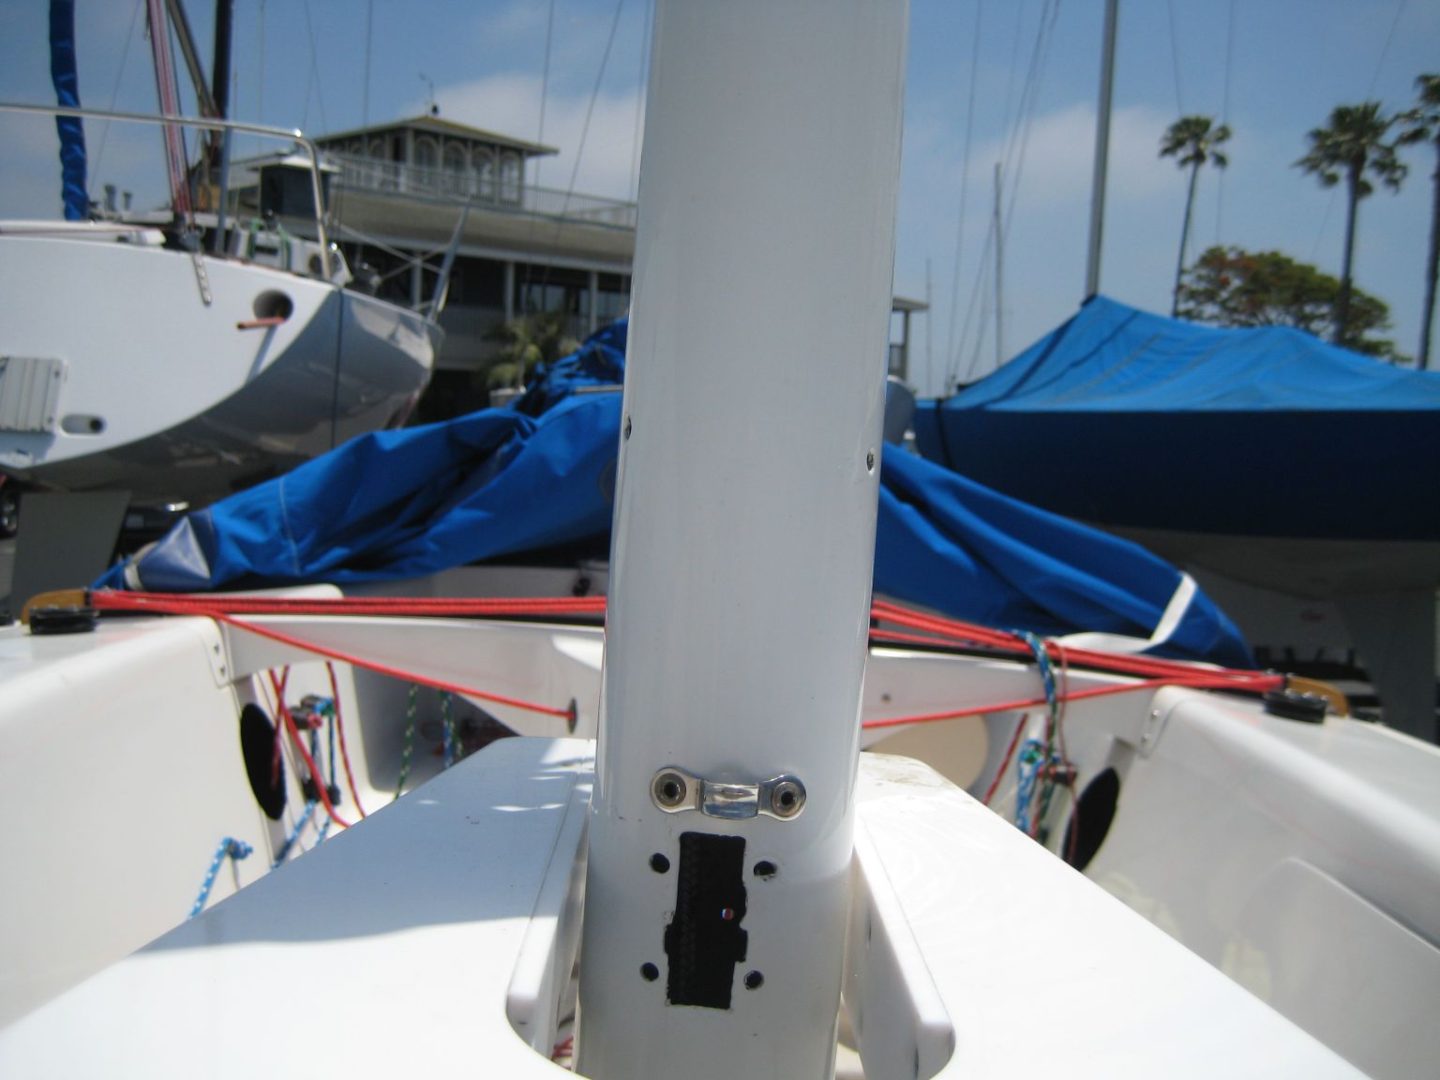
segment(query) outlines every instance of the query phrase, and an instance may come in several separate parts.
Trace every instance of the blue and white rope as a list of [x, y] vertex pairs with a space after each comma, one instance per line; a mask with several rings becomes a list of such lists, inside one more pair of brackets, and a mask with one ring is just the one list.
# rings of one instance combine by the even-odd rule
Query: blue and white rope
[[230, 837], [224, 837], [218, 846], [206, 874], [200, 891], [187, 918], [194, 918], [204, 910], [220, 868], [224, 861], [228, 858], [238, 862], [249, 856], [254, 849], [249, 844]]
[[1031, 830], [1030, 810], [1040, 766], [1045, 760], [1044, 746], [1041, 740], [1028, 739], [1022, 744], [1017, 765], [1018, 783], [1016, 798], [1015, 821], [1016, 827], [1028, 835]]
[[272, 865], [272, 869], [278, 868], [283, 863], [312, 817], [318, 804], [317, 800], [309, 800], [306, 804], [304, 810], [279, 850]]
[[1043, 688], [1052, 725], [1058, 721], [1060, 705], [1056, 680], [1053, 666], [1045, 641], [1029, 631], [1021, 630], [1016, 633], [1022, 638], [1034, 656], [1041, 676]]

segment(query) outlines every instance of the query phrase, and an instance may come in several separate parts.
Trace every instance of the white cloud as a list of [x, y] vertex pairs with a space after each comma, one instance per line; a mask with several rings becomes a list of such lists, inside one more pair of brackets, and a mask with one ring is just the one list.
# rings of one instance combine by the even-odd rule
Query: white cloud
[[[1094, 106], [1074, 104], [1034, 118], [1023, 151], [1023, 164], [1018, 146], [1013, 155], [1023, 170], [1017, 213], [1032, 212], [1056, 204], [1087, 202], [1090, 196], [1096, 123]], [[1111, 117], [1108, 198], [1134, 200], [1170, 194], [1176, 188], [1174, 163], [1157, 158], [1160, 140], [1170, 118], [1147, 105], [1118, 108]], [[970, 170], [971, 184], [991, 185], [994, 162], [1003, 160], [1010, 140], [1008, 136], [981, 144], [971, 156]]]

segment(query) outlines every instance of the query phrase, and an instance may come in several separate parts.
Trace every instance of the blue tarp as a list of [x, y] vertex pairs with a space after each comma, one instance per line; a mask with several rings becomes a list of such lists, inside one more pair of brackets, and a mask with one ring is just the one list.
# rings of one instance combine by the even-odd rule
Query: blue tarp
[[1150, 314], [1098, 296], [1071, 318], [992, 374], [943, 401], [923, 404], [913, 423], [924, 456], [1011, 495], [1064, 514], [1107, 525], [1241, 535], [1346, 539], [1440, 540], [1440, 374], [1401, 369], [1287, 328], [1221, 329]]
[[[619, 393], [573, 393], [574, 389], [616, 383], [623, 377], [624, 322], [590, 339], [578, 354], [556, 364], [514, 408], [488, 410], [425, 427], [365, 435], [282, 476], [188, 516], [127, 569], [133, 583], [148, 590], [177, 591], [259, 587], [322, 580], [344, 583], [413, 577], [480, 560], [512, 557], [590, 541], [603, 552], [611, 518], [621, 405]], [[893, 446], [883, 458], [875, 575], [876, 592], [993, 626], [1054, 634], [1084, 629], [1148, 637], [1180, 582], [1178, 571], [1134, 545], [997, 494]], [[1251, 659], [1236, 629], [1208, 599], [1199, 594], [1162, 654], [1245, 666]], [[115, 567], [96, 586], [125, 588], [127, 567]]]

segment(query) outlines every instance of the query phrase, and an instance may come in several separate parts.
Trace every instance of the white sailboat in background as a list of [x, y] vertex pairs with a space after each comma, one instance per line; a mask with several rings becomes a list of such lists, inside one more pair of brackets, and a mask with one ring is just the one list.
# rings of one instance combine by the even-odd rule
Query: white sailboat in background
[[[268, 598], [92, 597], [128, 619], [57, 609], [0, 632], [0, 758], [24, 764], [0, 791], [0, 863], [17, 869], [0, 926], [0, 1072], [30, 1076], [303, 1073], [555, 1075], [559, 1059], [596, 1078], [862, 1075], [872, 1080], [1009, 1073], [1126, 1076], [1415, 1076], [1440, 1055], [1431, 1006], [1440, 983], [1440, 751], [1285, 693], [1282, 676], [1087, 652], [870, 603], [906, 17], [904, 0], [711, 4], [674, 0], [657, 8], [608, 606], [571, 596], [571, 575], [527, 579], [531, 600], [322, 603], [332, 587]], [[376, 814], [377, 806], [494, 720], [516, 731]], [[1023, 833], [920, 762], [857, 752], [905, 744], [1023, 826]], [[287, 866], [323, 834], [318, 817], [357, 826]], [[761, 375], [809, 389], [801, 396], [753, 392]], [[462, 594], [468, 569], [412, 591]], [[406, 693], [409, 681], [444, 689], [451, 703]], [[1087, 865], [1089, 882], [1035, 841]]]
[[[358, 433], [402, 423], [429, 379], [442, 332], [435, 321], [443, 301], [443, 281], [433, 301], [414, 311], [358, 290], [338, 249], [327, 240], [326, 180], [315, 146], [298, 133], [223, 118], [228, 65], [228, 4], [219, 18], [214, 93], [207, 92], [180, 5], [151, 0], [149, 11], [163, 117], [80, 109], [73, 99], [58, 107], [0, 106], [8, 112], [142, 124], [165, 134], [171, 204], [151, 213], [85, 205], [83, 174], [67, 222], [0, 222], [0, 470], [16, 484], [58, 492], [123, 491], [136, 504], [205, 503], [296, 465]], [[258, 190], [246, 193], [230, 182], [229, 152], [233, 136], [279, 140], [287, 150], [260, 170]], [[203, 117], [181, 118], [168, 47], [172, 20], [192, 66]], [[204, 135], [199, 165], [186, 160], [181, 130]]]

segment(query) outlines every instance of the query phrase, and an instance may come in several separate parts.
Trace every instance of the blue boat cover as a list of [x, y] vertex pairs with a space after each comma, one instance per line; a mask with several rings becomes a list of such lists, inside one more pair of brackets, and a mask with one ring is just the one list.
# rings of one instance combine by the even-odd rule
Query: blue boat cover
[[[610, 526], [621, 407], [620, 393], [575, 393], [575, 389], [617, 383], [623, 376], [625, 328], [623, 321], [591, 338], [576, 355], [554, 365], [513, 408], [487, 410], [428, 426], [364, 435], [271, 481], [188, 515], [152, 548], [106, 574], [95, 587], [181, 591], [263, 587], [314, 581], [359, 582], [413, 577], [476, 561], [507, 558], [588, 542], [603, 553]], [[1148, 639], [1182, 580], [1176, 569], [1135, 545], [1010, 499], [893, 446], [883, 456], [874, 588], [879, 593], [988, 625], [1050, 635], [1088, 629]], [[1157, 654], [1245, 666], [1252, 660], [1235, 626], [1201, 593]]]
[[941, 402], [924, 403], [914, 417], [917, 444], [924, 456], [1007, 493], [1057, 512], [1107, 525], [1244, 535], [1346, 539], [1440, 540], [1440, 374], [1403, 369], [1329, 344], [1292, 328], [1224, 329], [1157, 316], [1097, 295], [1070, 319], [990, 375]]
[[[74, 0], [51, 0], [49, 27], [52, 82], [56, 91], [58, 105], [80, 107], [74, 26]], [[62, 169], [62, 198], [65, 219], [82, 221], [88, 217], [88, 199], [86, 181], [87, 164], [82, 119], [72, 116], [60, 116], [56, 118]]]

